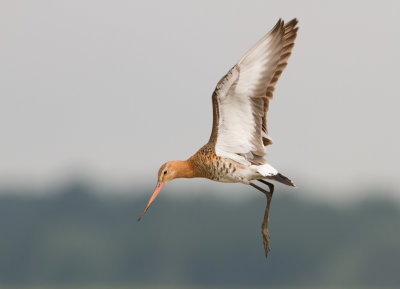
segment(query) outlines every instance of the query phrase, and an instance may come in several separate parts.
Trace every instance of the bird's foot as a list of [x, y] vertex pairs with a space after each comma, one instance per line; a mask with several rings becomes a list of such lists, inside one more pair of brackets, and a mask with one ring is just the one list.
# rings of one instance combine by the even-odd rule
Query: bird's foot
[[267, 226], [264, 226], [264, 224], [262, 224], [262, 232], [263, 242], [265, 253], [266, 259], [270, 250], [271, 250], [270, 245], [270, 235]]

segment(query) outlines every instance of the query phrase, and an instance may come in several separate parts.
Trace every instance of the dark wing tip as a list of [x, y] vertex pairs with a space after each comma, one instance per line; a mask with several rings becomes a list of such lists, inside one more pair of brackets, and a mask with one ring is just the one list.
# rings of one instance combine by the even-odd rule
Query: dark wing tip
[[287, 22], [285, 26], [296, 26], [298, 23], [298, 19], [297, 18], [293, 18], [293, 19], [288, 22]]
[[275, 34], [281, 31], [282, 31], [282, 30], [284, 26], [285, 25], [283, 20], [281, 19], [283, 18], [279, 18], [279, 19], [273, 28], [272, 28], [270, 33]]

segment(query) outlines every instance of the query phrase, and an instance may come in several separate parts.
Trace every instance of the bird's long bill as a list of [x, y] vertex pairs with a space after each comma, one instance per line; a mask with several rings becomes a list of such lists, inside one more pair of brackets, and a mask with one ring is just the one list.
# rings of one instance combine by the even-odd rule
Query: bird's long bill
[[145, 208], [141, 214], [138, 219], [138, 221], [140, 221], [147, 211], [150, 206], [156, 198], [159, 193], [164, 186], [166, 184], [163, 182], [158, 182], [154, 191], [147, 204]]

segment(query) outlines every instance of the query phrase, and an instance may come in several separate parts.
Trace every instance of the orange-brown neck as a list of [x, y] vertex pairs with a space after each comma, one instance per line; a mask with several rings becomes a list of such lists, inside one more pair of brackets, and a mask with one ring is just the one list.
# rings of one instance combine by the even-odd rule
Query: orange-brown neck
[[192, 178], [196, 177], [196, 175], [195, 170], [191, 161], [189, 160], [185, 160], [187, 161], [170, 161], [169, 163], [174, 172], [174, 178]]

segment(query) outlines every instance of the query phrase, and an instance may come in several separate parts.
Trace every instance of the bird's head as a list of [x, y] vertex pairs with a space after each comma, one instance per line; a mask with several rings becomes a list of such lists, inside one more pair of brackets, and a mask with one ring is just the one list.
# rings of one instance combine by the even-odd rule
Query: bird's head
[[161, 166], [158, 172], [158, 179], [156, 187], [145, 208], [140, 216], [139, 215], [138, 221], [142, 220], [141, 219], [147, 211], [150, 206], [154, 201], [159, 193], [161, 191], [165, 184], [171, 181], [176, 178], [187, 178], [194, 177], [194, 171], [189, 161], [169, 161]]
[[171, 161], [166, 163], [161, 166], [158, 172], [158, 184], [162, 183], [165, 184], [176, 178], [176, 177], [180, 171], [180, 166], [176, 164], [178, 163], [175, 161]]

